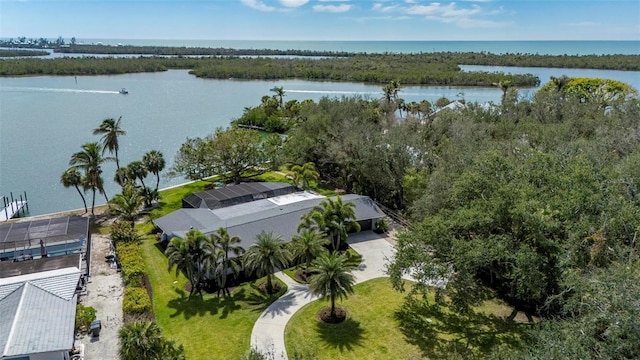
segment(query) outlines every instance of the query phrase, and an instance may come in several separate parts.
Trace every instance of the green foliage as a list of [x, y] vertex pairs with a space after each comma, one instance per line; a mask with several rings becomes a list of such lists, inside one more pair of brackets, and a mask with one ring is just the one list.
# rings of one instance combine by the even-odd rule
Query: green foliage
[[336, 314], [335, 309], [335, 302], [336, 298], [342, 299], [353, 293], [353, 285], [355, 285], [355, 279], [352, 273], [353, 267], [345, 256], [335, 252], [330, 254], [322, 254], [313, 262], [309, 271], [311, 275], [309, 278], [309, 288], [313, 294], [325, 297], [329, 297], [331, 304], [331, 316], [335, 318]]
[[124, 319], [148, 319], [152, 317], [152, 306], [151, 301], [146, 289], [142, 287], [137, 287], [129, 286], [124, 289], [122, 306], [123, 306]]
[[133, 228], [129, 222], [125, 222], [115, 221], [110, 228], [111, 230], [110, 237], [114, 243], [118, 244], [123, 243], [140, 243], [141, 238], [138, 232]]
[[244, 256], [244, 265], [249, 272], [255, 272], [259, 277], [266, 276], [267, 280], [266, 289], [269, 294], [273, 292], [272, 276], [276, 267], [282, 269], [287, 267], [291, 259], [291, 255], [280, 236], [272, 233], [263, 231], [256, 236], [256, 242], [248, 248]]
[[116, 247], [116, 254], [120, 262], [122, 269], [122, 274], [124, 283], [129, 286], [141, 286], [142, 282], [142, 277], [145, 272], [145, 266], [140, 252], [140, 248], [138, 244], [134, 242], [130, 242], [126, 243], [118, 243]]
[[594, 103], [603, 108], [623, 101], [632, 96], [638, 96], [637, 90], [627, 84], [617, 80], [596, 78], [572, 78], [564, 76], [560, 78], [553, 78], [541, 88], [537, 93], [544, 93], [555, 92], [560, 94], [563, 98], [574, 99], [580, 102]]
[[385, 220], [384, 219], [380, 219], [376, 221], [375, 227], [375, 231], [379, 233], [383, 233], [387, 232], [389, 227]]
[[95, 308], [87, 306], [81, 304], [76, 305], [75, 326], [75, 333], [83, 333], [87, 332], [92, 321], [96, 320], [96, 314], [97, 312]]
[[162, 331], [159, 325], [154, 322], [146, 321], [135, 321], [124, 326], [119, 333], [119, 337], [121, 346], [119, 354], [121, 360], [135, 360], [139, 359], [160, 360], [185, 360], [184, 349], [182, 345], [177, 345], [174, 340], [167, 339], [162, 335]]
[[174, 164], [169, 173], [175, 176], [179, 174], [193, 180], [200, 180], [217, 174], [224, 179], [229, 179], [238, 184], [245, 177], [250, 177], [263, 173], [261, 166], [264, 160], [264, 154], [259, 133], [252, 130], [240, 128], [231, 128], [227, 129], [217, 128], [215, 133], [203, 138], [188, 138], [178, 151]]

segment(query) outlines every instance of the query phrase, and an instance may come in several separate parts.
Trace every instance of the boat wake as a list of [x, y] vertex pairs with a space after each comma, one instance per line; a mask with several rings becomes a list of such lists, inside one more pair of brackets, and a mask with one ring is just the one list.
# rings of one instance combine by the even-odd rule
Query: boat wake
[[53, 88], [31, 87], [2, 87], [3, 91], [28, 92], [50, 92], [73, 93], [84, 93], [107, 94], [120, 94], [120, 91], [96, 90], [70, 89], [58, 88]]

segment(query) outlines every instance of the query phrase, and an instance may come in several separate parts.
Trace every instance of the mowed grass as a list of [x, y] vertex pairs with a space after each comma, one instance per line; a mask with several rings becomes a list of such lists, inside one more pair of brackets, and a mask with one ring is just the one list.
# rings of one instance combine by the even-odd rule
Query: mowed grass
[[143, 241], [141, 247], [153, 291], [153, 303], [156, 319], [166, 337], [175, 339], [179, 343], [184, 345], [186, 358], [190, 360], [205, 359], [239, 359], [250, 347], [250, 336], [254, 324], [262, 312], [286, 290], [286, 286], [280, 282], [283, 288], [279, 294], [268, 297], [259, 292], [257, 285], [265, 280], [264, 278], [233, 288], [231, 297], [219, 297], [214, 294], [193, 295], [190, 299], [188, 291], [184, 290], [188, 280], [181, 274], [175, 277], [175, 270], [168, 273], [168, 261], [152, 235], [148, 235]]
[[405, 307], [405, 294], [399, 293], [393, 289], [388, 278], [378, 278], [356, 285], [354, 294], [349, 296], [348, 300], [337, 301], [335, 305], [346, 307], [349, 313], [348, 320], [340, 324], [325, 324], [318, 321], [317, 314], [321, 308], [331, 305], [328, 301], [320, 300], [310, 303], [294, 315], [287, 325], [285, 335], [286, 348], [289, 356], [297, 352], [304, 354], [310, 352], [316, 355], [318, 359], [377, 359], [381, 360], [394, 359], [438, 359], [457, 354], [462, 358], [481, 358], [489, 355], [494, 348], [502, 346], [519, 346], [521, 336], [525, 325], [505, 319], [511, 312], [511, 308], [497, 301], [489, 301], [474, 309], [468, 314], [461, 315], [444, 306], [436, 306], [432, 295], [428, 301], [429, 306], [416, 305]]
[[295, 352], [302, 353], [309, 351], [317, 355], [318, 359], [350, 359], [357, 360], [364, 359], [373, 360], [406, 359], [413, 355], [421, 354], [419, 348], [407, 342], [398, 327], [399, 323], [394, 317], [395, 310], [399, 309], [404, 300], [403, 295], [393, 290], [388, 278], [378, 278], [356, 285], [354, 294], [349, 296], [348, 300], [336, 301], [336, 306], [345, 307], [349, 313], [349, 319], [340, 324], [324, 324], [318, 321], [317, 314], [323, 307], [330, 306], [330, 302], [323, 300], [315, 301], [304, 307], [294, 315], [287, 325], [285, 333], [285, 342], [288, 355], [292, 356]]

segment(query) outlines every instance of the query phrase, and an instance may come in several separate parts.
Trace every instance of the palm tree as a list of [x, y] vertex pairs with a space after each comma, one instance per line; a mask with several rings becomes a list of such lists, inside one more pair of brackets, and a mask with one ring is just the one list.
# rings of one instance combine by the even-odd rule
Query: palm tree
[[126, 135], [126, 132], [120, 128], [120, 122], [122, 117], [119, 117], [117, 121], [112, 118], [104, 119], [99, 127], [94, 129], [93, 132], [94, 135], [102, 135], [101, 140], [103, 147], [103, 151], [102, 156], [108, 150], [109, 152], [114, 154], [117, 168], [119, 168], [119, 164], [118, 153], [119, 148], [118, 137]]
[[[245, 249], [240, 245], [241, 239], [236, 236], [231, 237], [225, 228], [221, 228], [215, 233], [211, 234], [211, 239], [215, 247], [221, 251], [223, 255], [221, 262], [221, 267], [220, 288], [225, 296], [231, 294], [226, 286], [226, 282], [228, 274], [228, 270], [231, 269], [235, 277], [237, 277], [241, 270], [241, 262], [240, 257], [245, 253]], [[234, 255], [233, 259], [229, 257], [230, 253]]]
[[304, 189], [308, 189], [310, 187], [311, 181], [318, 181], [319, 175], [313, 162], [307, 162], [301, 166], [299, 165], [295, 165], [291, 167], [291, 171], [295, 174], [293, 176], [296, 186], [300, 186]]
[[174, 341], [165, 339], [161, 333], [161, 329], [157, 323], [149, 321], [136, 321], [125, 325], [120, 331], [119, 336], [121, 345], [119, 353], [120, 359], [125, 360], [149, 359], [150, 360], [185, 360], [183, 345], [177, 346]]
[[155, 175], [157, 180], [155, 190], [157, 191], [159, 186], [160, 176], [160, 172], [164, 169], [165, 165], [165, 160], [161, 152], [156, 150], [152, 150], [143, 155], [142, 161], [145, 166], [149, 172]]
[[343, 203], [342, 198], [338, 196], [334, 199], [328, 198], [315, 207], [308, 213], [302, 216], [298, 229], [305, 228], [313, 228], [328, 235], [331, 241], [333, 251], [337, 251], [342, 243], [347, 241], [348, 231], [360, 231], [360, 226], [356, 219], [354, 203]]
[[117, 168], [114, 175], [114, 181], [117, 183], [122, 187], [124, 187], [128, 182], [133, 181], [135, 182], [135, 177], [127, 166]]
[[140, 180], [143, 187], [147, 187], [146, 186], [143, 180], [148, 174], [148, 171], [145, 165], [142, 161], [133, 161], [127, 165], [127, 167], [131, 173], [131, 175], [135, 178], [141, 179]]
[[184, 239], [176, 238], [172, 239], [165, 251], [169, 261], [169, 271], [176, 267], [176, 276], [181, 270], [191, 283], [191, 287], [190, 296], [195, 292], [201, 293], [202, 282], [213, 274], [217, 262], [219, 258], [215, 248], [209, 237], [206, 236], [198, 230], [192, 229], [187, 232]]
[[72, 167], [65, 170], [61, 176], [60, 180], [62, 184], [66, 189], [72, 186], [75, 187], [78, 193], [81, 197], [84, 205], [85, 210], [85, 214], [88, 212], [87, 207], [86, 200], [84, 196], [83, 192], [81, 192], [79, 186], [83, 184], [82, 180], [82, 176], [76, 168]]
[[512, 87], [513, 87], [513, 82], [510, 80], [501, 80], [497, 83], [496, 83], [491, 84], [499, 88], [503, 93], [501, 102], [504, 106], [504, 103], [508, 89]]
[[282, 109], [283, 107], [283, 97], [285, 96], [285, 92], [283, 88], [284, 87], [275, 87], [271, 90], [275, 92], [275, 94], [279, 99], [279, 108]]
[[324, 297], [329, 296], [331, 303], [331, 318], [336, 319], [335, 306], [335, 297], [346, 298], [348, 294], [352, 294], [355, 281], [353, 274], [351, 273], [353, 266], [349, 264], [345, 256], [333, 253], [322, 255], [314, 261], [310, 270], [312, 274], [309, 278], [309, 287], [313, 294]]
[[195, 289], [194, 283], [197, 281], [195, 273], [196, 273], [196, 265], [191, 255], [190, 243], [185, 239], [179, 238], [172, 238], [165, 251], [165, 255], [167, 256], [169, 266], [167, 271], [171, 271], [175, 266], [176, 273], [176, 277], [181, 271], [192, 284], [190, 294], [191, 296]]
[[266, 287], [267, 293], [273, 293], [272, 277], [275, 267], [282, 269], [287, 267], [290, 259], [290, 255], [288, 251], [284, 246], [284, 242], [279, 235], [275, 235], [271, 232], [263, 231], [256, 236], [256, 243], [250, 246], [244, 256], [245, 267], [251, 272], [256, 272], [259, 277], [267, 275], [267, 282]]
[[307, 228], [301, 231], [298, 235], [293, 237], [290, 245], [294, 261], [305, 264], [305, 269], [309, 267], [310, 263], [319, 256], [324, 254], [328, 251], [325, 246], [329, 244], [329, 240], [316, 230]]
[[109, 201], [110, 207], [110, 212], [121, 220], [130, 222], [132, 226], [135, 226], [135, 219], [138, 212], [143, 203], [144, 199], [134, 187], [132, 183], [129, 183], [124, 186], [121, 193], [116, 195]]
[[102, 157], [101, 151], [102, 149], [99, 143], [95, 142], [91, 143], [87, 143], [82, 146], [82, 151], [74, 153], [71, 157], [69, 165], [77, 169], [83, 169], [85, 174], [84, 177], [84, 185], [92, 190], [92, 215], [94, 215], [95, 199], [96, 190], [105, 196], [105, 199], [108, 201], [107, 195], [104, 191], [101, 166], [106, 161], [113, 160], [109, 157]]

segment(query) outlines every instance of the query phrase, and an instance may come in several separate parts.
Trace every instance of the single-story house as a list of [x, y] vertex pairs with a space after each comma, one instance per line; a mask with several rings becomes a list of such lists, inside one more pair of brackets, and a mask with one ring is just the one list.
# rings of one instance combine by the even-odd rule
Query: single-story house
[[68, 360], [74, 341], [74, 328], [77, 299], [76, 291], [81, 273], [80, 269], [76, 267], [65, 268], [24, 274], [0, 278], [0, 360]]
[[[189, 230], [196, 229], [207, 235], [214, 233], [220, 228], [226, 228], [230, 236], [238, 236], [241, 240], [240, 245], [246, 249], [254, 243], [257, 235], [264, 231], [280, 235], [284, 241], [290, 241], [293, 236], [297, 235], [297, 229], [303, 215], [307, 213], [320, 204], [327, 197], [308, 191], [297, 192], [211, 210], [200, 208], [182, 208], [153, 221], [163, 232], [163, 239], [168, 240], [174, 237], [184, 237]], [[351, 194], [342, 195], [343, 203], [355, 203], [355, 214], [362, 230], [370, 230], [375, 228], [375, 223], [385, 215], [372, 199], [366, 196]]]

